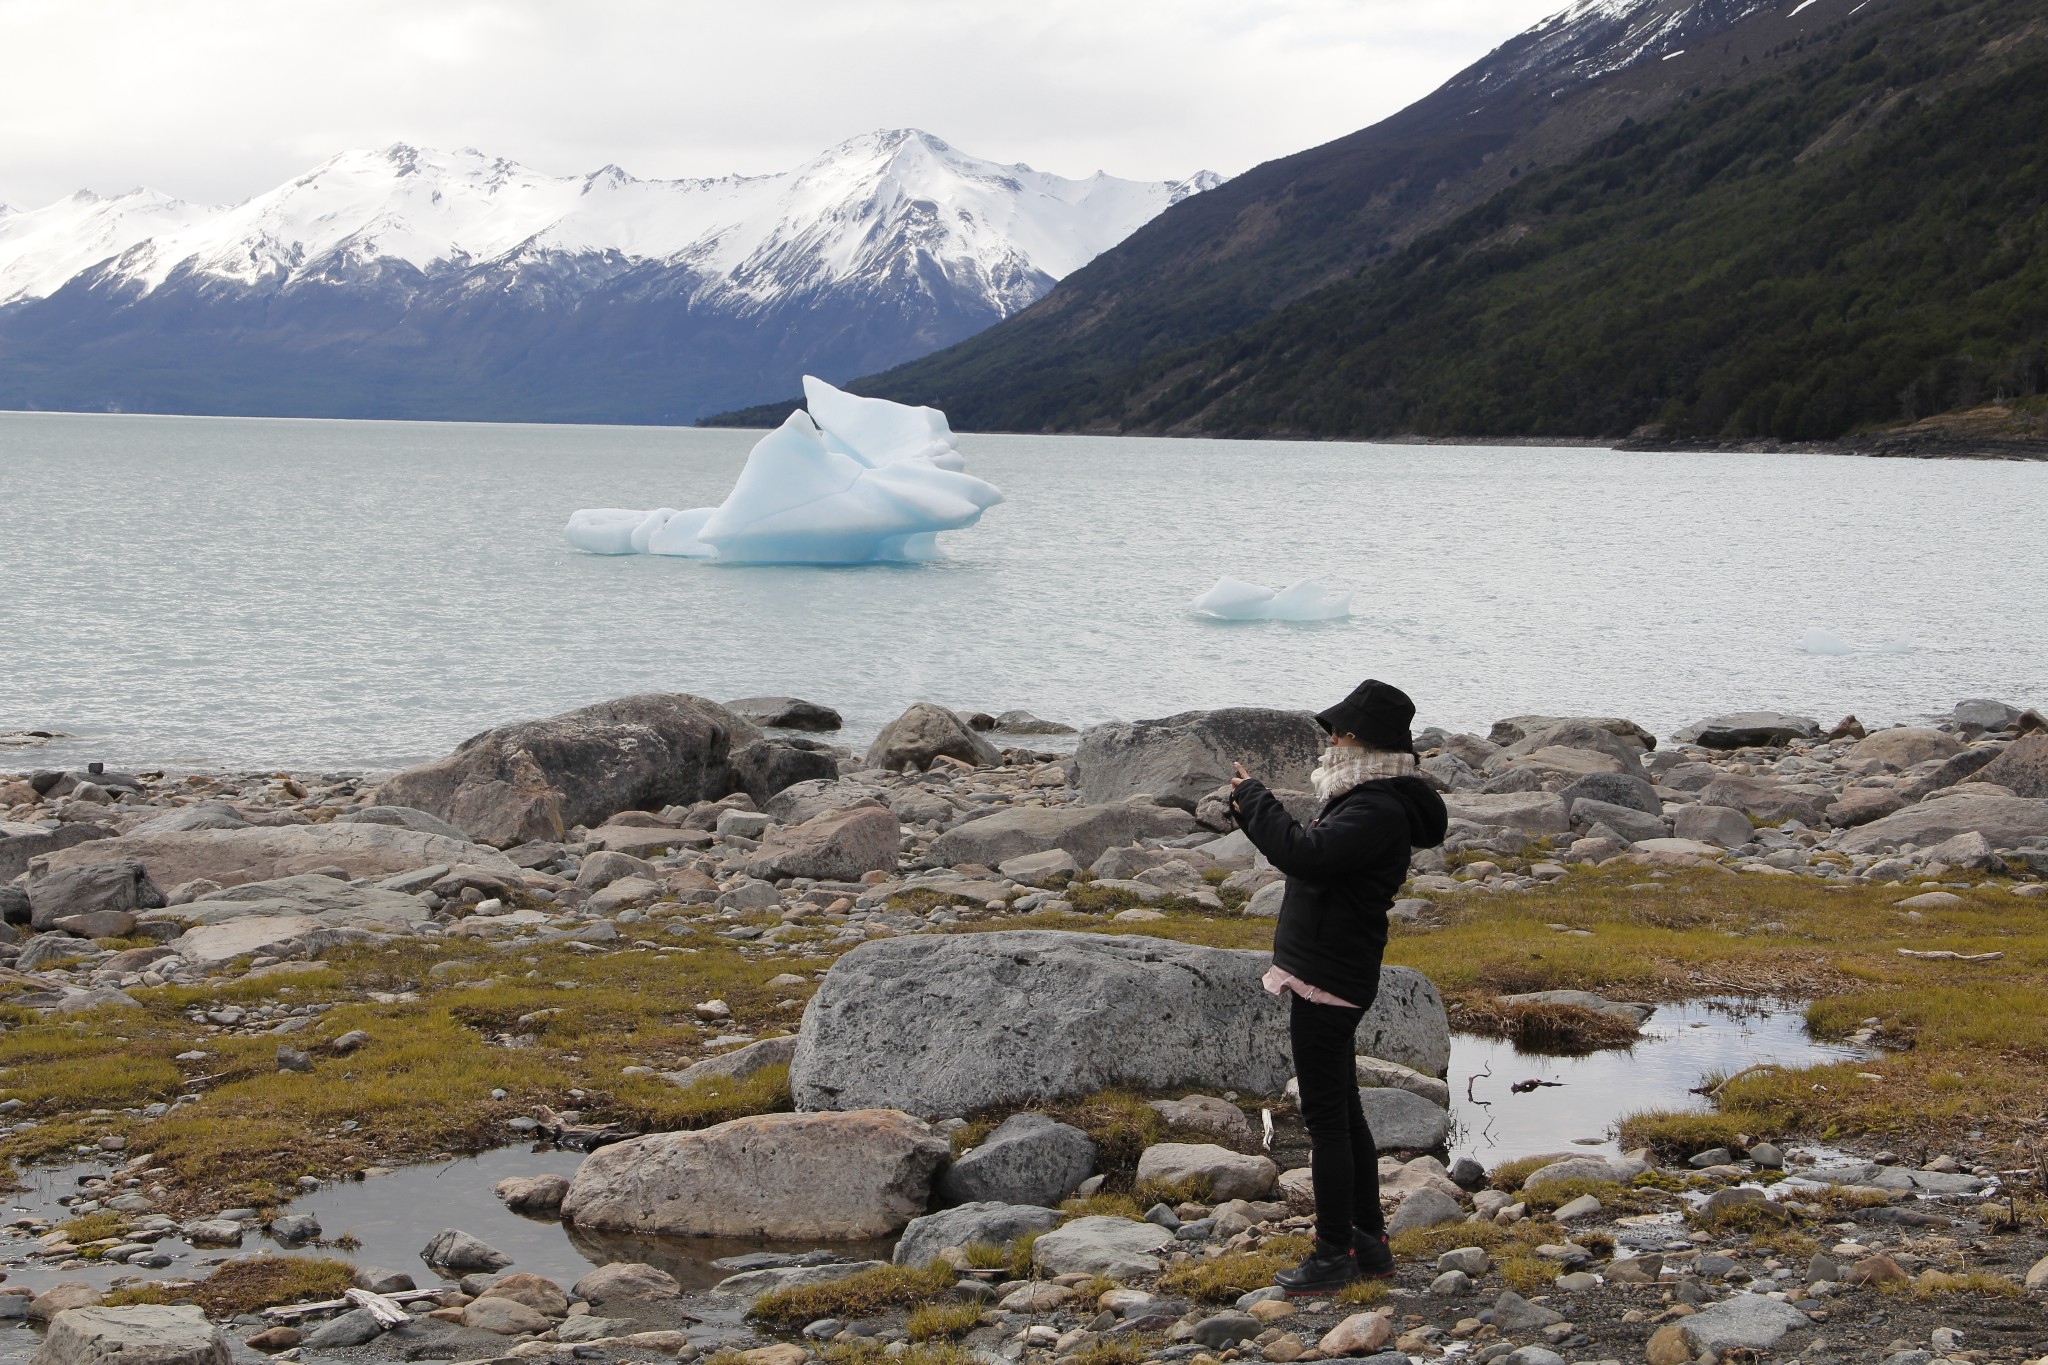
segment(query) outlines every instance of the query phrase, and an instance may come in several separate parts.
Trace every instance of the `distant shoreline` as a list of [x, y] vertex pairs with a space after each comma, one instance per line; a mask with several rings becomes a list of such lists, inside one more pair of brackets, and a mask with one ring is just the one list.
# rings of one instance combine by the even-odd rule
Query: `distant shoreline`
[[[1581, 449], [1674, 454], [1812, 454], [1894, 459], [1969, 460], [2020, 462], [2048, 461], [2048, 439], [1957, 438], [1910, 429], [1828, 441], [1793, 442], [1770, 440], [1723, 442], [1673, 442], [1644, 438], [1595, 438], [1534, 436], [1450, 437], [1409, 433], [1374, 437], [1332, 436], [1303, 433], [1271, 433], [1258, 435], [1085, 431], [961, 431], [961, 436], [1067, 436], [1144, 439], [1493, 448]], [[226, 413], [110, 412], [93, 410], [0, 408], [0, 416], [135, 417], [195, 420], [371, 423], [405, 425], [736, 431], [766, 431], [767, 426], [713, 425], [699, 422], [500, 421], [486, 418], [437, 418]]]

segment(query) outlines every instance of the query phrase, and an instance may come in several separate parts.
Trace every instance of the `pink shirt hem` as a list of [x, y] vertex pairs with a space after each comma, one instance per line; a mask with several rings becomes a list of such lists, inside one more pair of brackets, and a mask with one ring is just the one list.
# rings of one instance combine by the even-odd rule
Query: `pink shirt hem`
[[1358, 1008], [1349, 1002], [1300, 980], [1275, 964], [1263, 975], [1261, 984], [1268, 993], [1279, 995], [1290, 992], [1312, 1003], [1349, 1008]]

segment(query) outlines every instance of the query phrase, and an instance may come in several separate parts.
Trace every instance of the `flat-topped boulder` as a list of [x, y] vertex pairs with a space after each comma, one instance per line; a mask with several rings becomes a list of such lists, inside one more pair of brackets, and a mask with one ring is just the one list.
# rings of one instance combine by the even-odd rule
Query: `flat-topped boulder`
[[232, 1354], [223, 1334], [196, 1305], [141, 1305], [76, 1307], [57, 1313], [41, 1346], [34, 1356], [35, 1365], [228, 1365]]
[[238, 885], [205, 894], [182, 905], [150, 911], [139, 917], [145, 922], [168, 919], [191, 924], [214, 924], [261, 916], [307, 916], [329, 925], [360, 923], [416, 924], [432, 917], [426, 905], [414, 895], [373, 887], [360, 888], [327, 876], [303, 875]]
[[1073, 755], [1079, 788], [1085, 801], [1101, 805], [1139, 795], [1192, 812], [1206, 795], [1229, 782], [1238, 761], [1270, 788], [1306, 789], [1324, 746], [1323, 733], [1309, 713], [1249, 707], [1185, 712], [1163, 718], [1102, 724], [1085, 731]]
[[1195, 819], [1182, 809], [1139, 802], [1117, 802], [1112, 804], [1050, 807], [1014, 807], [958, 825], [932, 842], [931, 860], [947, 865], [971, 863], [995, 868], [1017, 857], [1063, 849], [1078, 865], [1090, 865], [1108, 849], [1133, 843], [1142, 837], [1170, 838], [1195, 832]]
[[377, 941], [369, 931], [333, 926], [313, 917], [300, 915], [261, 915], [194, 927], [168, 944], [186, 963], [201, 970], [211, 970], [242, 957], [263, 955], [280, 958], [313, 957], [327, 949], [349, 943]]
[[1980, 832], [1994, 850], [2013, 848], [2030, 838], [2048, 835], [2048, 800], [2013, 796], [1950, 794], [1927, 800], [1850, 830], [1840, 837], [1836, 847], [1850, 854], [1889, 851], [1909, 843], [1925, 848], [1966, 832]]
[[562, 1216], [581, 1227], [609, 1231], [685, 1236], [857, 1239], [892, 1235], [927, 1209], [933, 1178], [950, 1156], [950, 1145], [914, 1116], [884, 1108], [854, 1112], [756, 1115], [694, 1131], [651, 1134], [600, 1148], [581, 1162], [562, 1204]]
[[1503, 827], [1534, 835], [1568, 833], [1572, 827], [1569, 808], [1559, 795], [1541, 791], [1491, 793], [1457, 792], [1445, 794], [1443, 799], [1449, 816], [1482, 825]]
[[[1201, 947], [1147, 937], [1018, 930], [955, 936], [910, 936], [867, 942], [838, 959], [808, 1005], [791, 1069], [791, 1091], [800, 1110], [895, 1108], [933, 1118], [1086, 1094], [1112, 1087], [1232, 1089], [1259, 1095], [1278, 1095], [1292, 1072], [1284, 1002], [1259, 987], [1270, 958], [1266, 953]], [[1382, 970], [1379, 997], [1358, 1030], [1358, 1049], [1440, 1077], [1449, 1063], [1449, 1031], [1443, 1000], [1429, 980], [1407, 968]]]
[[138, 861], [158, 887], [170, 888], [202, 878], [225, 888], [292, 877], [333, 867], [353, 878], [382, 878], [438, 864], [472, 863], [510, 879], [520, 870], [500, 853], [479, 845], [397, 827], [368, 824], [321, 824], [133, 834], [82, 844], [45, 855], [33, 865], [32, 880], [73, 866], [114, 861]]
[[406, 769], [385, 783], [376, 793], [379, 804], [417, 808], [451, 823], [479, 841], [504, 847], [532, 840], [560, 840], [570, 826], [600, 826], [616, 812], [719, 799], [740, 785], [733, 764], [737, 752], [763, 739], [756, 726], [713, 701], [685, 694], [650, 693], [611, 700], [558, 715], [494, 728], [467, 739], [448, 757]]
[[1819, 722], [1815, 718], [1765, 711], [1751, 711], [1714, 716], [1681, 729], [1674, 737], [1678, 742], [1695, 744], [1707, 748], [1729, 750], [1750, 747], [1781, 746], [1795, 739], [1813, 739], [1820, 734]]

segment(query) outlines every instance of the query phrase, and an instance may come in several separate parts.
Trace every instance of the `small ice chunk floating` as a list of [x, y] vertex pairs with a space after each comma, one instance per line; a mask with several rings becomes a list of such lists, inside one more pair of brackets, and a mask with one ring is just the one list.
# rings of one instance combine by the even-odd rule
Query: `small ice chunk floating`
[[1265, 620], [1303, 622], [1349, 617], [1351, 593], [1328, 590], [1315, 580], [1304, 578], [1277, 592], [1263, 586], [1224, 576], [1207, 592], [1189, 604], [1196, 613], [1217, 619], [1239, 621]]
[[583, 509], [572, 514], [564, 533], [573, 548], [594, 554], [655, 554], [747, 563], [847, 564], [896, 561], [917, 562], [938, 558], [937, 532], [967, 528], [1004, 497], [994, 485], [967, 474], [945, 417], [939, 410], [849, 394], [808, 375], [803, 381], [807, 404], [754, 446], [727, 500], [716, 507], [676, 510]]

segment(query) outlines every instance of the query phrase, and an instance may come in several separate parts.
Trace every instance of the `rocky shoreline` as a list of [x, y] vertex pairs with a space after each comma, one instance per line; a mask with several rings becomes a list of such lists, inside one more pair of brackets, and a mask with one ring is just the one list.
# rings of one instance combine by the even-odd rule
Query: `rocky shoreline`
[[[1902, 1156], [1771, 1141], [1480, 1167], [1448, 1159], [1450, 1010], [1427, 976], [1391, 966], [1361, 1044], [1360, 1083], [1390, 1157], [1382, 1166], [1404, 1266], [1385, 1297], [1284, 1303], [1264, 1286], [1300, 1245], [1309, 1195], [1292, 1118], [1280, 1007], [1254, 986], [1263, 953], [1147, 935], [1147, 929], [1237, 933], [1276, 913], [1280, 878], [1229, 825], [1221, 796], [1241, 759], [1303, 815], [1319, 736], [1306, 715], [1246, 708], [1095, 727], [1066, 754], [1034, 746], [1055, 724], [913, 705], [860, 755], [829, 743], [830, 708], [782, 697], [719, 704], [668, 695], [631, 698], [480, 734], [447, 758], [394, 775], [27, 772], [0, 782], [0, 903], [10, 1043], [66, 1027], [189, 1029], [167, 1097], [87, 1112], [38, 1084], [36, 1052], [0, 1072], [0, 1134], [12, 1153], [95, 1153], [107, 1169], [35, 1236], [29, 1265], [134, 1267], [125, 1306], [88, 1284], [0, 1294], [0, 1320], [56, 1322], [40, 1350], [50, 1365], [136, 1352], [169, 1365], [264, 1351], [311, 1359], [638, 1359], [739, 1349], [756, 1365], [857, 1356], [1107, 1365], [1181, 1359], [1469, 1358], [1520, 1365], [1619, 1359], [2018, 1360], [2047, 1351], [2048, 1233], [2006, 1150]], [[764, 1111], [663, 1128], [619, 1120], [582, 1089], [517, 1116], [498, 1090], [490, 1140], [544, 1136], [593, 1148], [572, 1182], [500, 1190], [507, 1201], [600, 1233], [753, 1236], [783, 1243], [706, 1295], [625, 1261], [564, 1287], [518, 1270], [452, 1228], [424, 1254], [438, 1282], [403, 1300], [410, 1277], [363, 1270], [338, 1314], [206, 1314], [177, 1306], [190, 1278], [151, 1290], [148, 1276], [261, 1229], [318, 1252], [320, 1229], [280, 1235], [282, 1199], [240, 1209], [212, 1202], [188, 1120], [210, 1112], [213, 1055], [291, 1080], [377, 1064], [405, 1020], [471, 986], [494, 1055], [614, 1046], [549, 1042], [550, 1009], [485, 1006], [516, 983], [521, 959], [606, 976], [652, 970], [690, 991], [713, 958], [743, 970], [748, 997], [680, 999], [660, 1059], [622, 1066], [613, 1105], [656, 1091], [706, 1101], [760, 1086]], [[1938, 724], [1875, 731], [1762, 712], [1709, 718], [1663, 743], [1620, 717], [1509, 717], [1484, 736], [1424, 731], [1417, 744], [1454, 817], [1445, 847], [1419, 853], [1395, 919], [1421, 933], [1495, 896], [1542, 895], [1587, 876], [1722, 876], [1888, 894], [1908, 924], [1990, 893], [2019, 906], [2048, 895], [2048, 722], [2019, 706], [1970, 700]], [[1596, 1032], [1635, 1010], [1588, 993], [1504, 995], [1487, 1008]], [[841, 1260], [834, 1242], [898, 1236], [890, 1265]], [[345, 1176], [309, 1156], [298, 1189]], [[1968, 954], [1900, 948], [1917, 960], [1963, 962]], [[419, 970], [368, 971], [393, 953]]]

